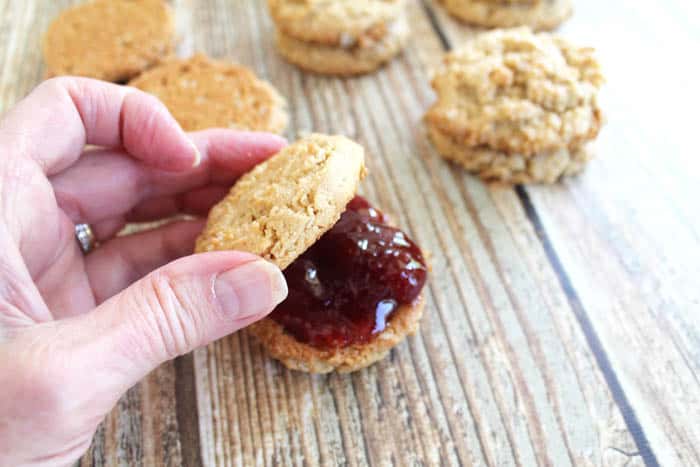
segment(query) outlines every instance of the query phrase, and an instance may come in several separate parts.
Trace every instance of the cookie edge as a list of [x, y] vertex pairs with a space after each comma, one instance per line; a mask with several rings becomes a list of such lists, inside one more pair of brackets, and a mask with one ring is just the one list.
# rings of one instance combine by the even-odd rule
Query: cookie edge
[[403, 342], [405, 338], [416, 333], [419, 329], [426, 303], [424, 292], [412, 304], [400, 306], [394, 313], [387, 328], [367, 343], [356, 344], [340, 349], [322, 350], [301, 342], [286, 332], [282, 326], [271, 318], [266, 318], [248, 327], [246, 331], [254, 337], [263, 347], [268, 355], [279, 361], [289, 369], [311, 373], [321, 374], [335, 371], [339, 373], [349, 373], [368, 367], [386, 357], [391, 349]]

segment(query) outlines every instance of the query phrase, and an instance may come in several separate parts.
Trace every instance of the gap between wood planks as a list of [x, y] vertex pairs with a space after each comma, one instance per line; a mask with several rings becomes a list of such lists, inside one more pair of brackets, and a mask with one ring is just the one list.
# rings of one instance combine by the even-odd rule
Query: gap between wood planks
[[194, 358], [194, 353], [190, 353], [176, 359], [174, 363], [176, 376], [175, 383], [175, 394], [177, 426], [182, 448], [182, 461], [184, 466], [203, 466], [199, 425], [199, 414], [196, 393], [196, 380]]
[[[545, 252], [548, 261], [553, 269], [580, 326], [589, 347], [616, 403], [621, 412], [626, 425], [638, 448], [638, 453], [642, 458], [645, 464], [650, 467], [658, 467], [659, 463], [633, 408], [624, 391], [597, 334], [588, 317], [574, 286], [564, 268], [559, 257], [550, 240], [538, 213], [524, 185], [517, 185], [514, 189], [525, 213], [535, 232]], [[444, 49], [449, 52], [453, 47], [446, 33], [442, 30], [432, 6], [425, 0], [421, 0], [421, 4]]]

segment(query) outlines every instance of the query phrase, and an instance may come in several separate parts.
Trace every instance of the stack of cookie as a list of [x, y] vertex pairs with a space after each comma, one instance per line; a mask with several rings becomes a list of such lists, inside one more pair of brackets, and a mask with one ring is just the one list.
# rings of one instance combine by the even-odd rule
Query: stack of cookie
[[445, 158], [455, 161], [485, 179], [514, 183], [539, 182], [549, 183], [580, 171], [592, 156], [591, 143], [598, 135], [603, 119], [598, 103], [598, 92], [603, 80], [599, 65], [589, 47], [578, 47], [559, 37], [546, 33], [534, 34], [527, 27], [482, 33], [460, 50], [447, 54], [432, 83], [438, 98], [425, 117], [430, 137], [438, 150]]
[[269, 9], [277, 27], [276, 44], [281, 55], [292, 63], [306, 70], [318, 73], [338, 75], [356, 75], [373, 71], [402, 51], [408, 38], [409, 30], [405, 12], [406, 0], [268, 0]]
[[572, 14], [573, 9], [572, 0], [441, 0], [445, 7], [452, 15], [461, 20], [479, 26], [494, 28], [506, 28], [520, 26], [528, 26], [536, 30], [547, 30], [556, 28]]

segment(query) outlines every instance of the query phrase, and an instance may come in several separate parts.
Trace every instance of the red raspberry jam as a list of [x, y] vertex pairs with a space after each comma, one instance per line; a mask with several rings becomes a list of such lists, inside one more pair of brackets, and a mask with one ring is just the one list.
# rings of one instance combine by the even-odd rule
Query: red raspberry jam
[[368, 341], [384, 330], [394, 311], [401, 305], [411, 304], [418, 296], [426, 280], [427, 268], [420, 248], [400, 230], [388, 225], [385, 216], [373, 207], [362, 197], [356, 196], [348, 205], [340, 220], [308, 250], [291, 264], [284, 272], [289, 290], [288, 298], [273, 311], [270, 316], [298, 340], [321, 349], [338, 348]]

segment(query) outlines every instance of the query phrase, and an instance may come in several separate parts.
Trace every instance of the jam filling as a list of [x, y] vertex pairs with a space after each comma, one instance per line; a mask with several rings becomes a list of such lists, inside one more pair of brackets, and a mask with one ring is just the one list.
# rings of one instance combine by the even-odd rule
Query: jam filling
[[426, 280], [427, 268], [420, 248], [400, 230], [388, 225], [385, 216], [373, 207], [362, 197], [356, 196], [348, 205], [340, 220], [309, 249], [292, 263], [284, 272], [290, 295], [272, 312], [271, 317], [298, 340], [318, 348], [326, 349], [339, 348], [368, 341], [385, 329], [394, 311], [402, 305], [409, 305], [417, 298]]

